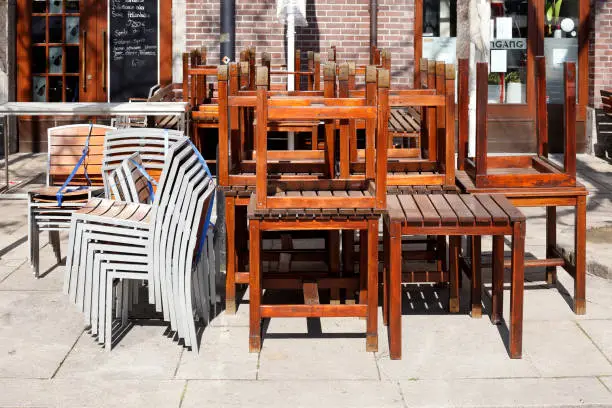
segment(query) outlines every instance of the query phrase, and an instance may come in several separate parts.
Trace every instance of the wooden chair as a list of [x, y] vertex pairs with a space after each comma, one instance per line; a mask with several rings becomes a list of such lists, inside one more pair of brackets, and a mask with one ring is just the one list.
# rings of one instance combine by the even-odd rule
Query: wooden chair
[[[543, 57], [536, 57], [537, 110], [536, 121], [537, 152], [531, 155], [509, 156], [491, 156], [487, 154], [487, 86], [488, 66], [483, 63], [477, 64], [476, 148], [475, 157], [468, 157], [467, 135], [468, 123], [467, 91], [466, 74], [469, 64], [464, 60], [459, 61], [460, 82], [459, 87], [459, 145], [457, 183], [465, 192], [476, 194], [503, 193], [513, 204], [520, 207], [546, 207], [547, 218], [546, 225], [546, 259], [526, 260], [525, 267], [546, 267], [546, 281], [551, 284], [556, 281], [556, 266], [562, 266], [574, 279], [574, 313], [583, 315], [586, 310], [585, 288], [586, 260], [586, 197], [588, 192], [576, 179], [576, 127], [575, 122], [576, 86], [575, 63], [569, 62], [564, 63], [564, 87], [565, 93], [564, 116], [564, 163], [562, 168], [548, 159], [548, 134], [546, 92], [545, 61]], [[571, 258], [556, 246], [556, 206], [571, 206], [575, 208], [574, 252]], [[472, 240], [474, 259], [480, 260], [480, 242], [477, 238]]]
[[[213, 65], [206, 65], [206, 49], [201, 50], [195, 50], [190, 53], [183, 53], [183, 82], [182, 87], [183, 101], [189, 103], [191, 107], [192, 137], [194, 143], [199, 150], [204, 153], [210, 146], [209, 140], [211, 129], [218, 129], [219, 125], [219, 110], [217, 102], [216, 92], [213, 82], [208, 82], [208, 77], [217, 77], [217, 66]], [[212, 167], [216, 167], [216, 158], [214, 159], [207, 157], [207, 163]], [[217, 143], [213, 142], [216, 157]], [[204, 138], [200, 134], [200, 130], [207, 134]]]
[[[368, 87], [376, 92], [376, 99], [368, 94], [365, 98], [340, 98], [326, 97], [314, 99], [296, 97], [274, 98], [268, 90], [268, 74], [266, 66], [257, 70], [256, 119], [256, 189], [250, 200], [248, 211], [250, 239], [250, 265], [249, 278], [250, 300], [250, 351], [257, 352], [261, 346], [261, 319], [272, 317], [308, 317], [353, 316], [367, 318], [366, 350], [377, 351], [378, 231], [379, 212], [386, 206], [386, 170], [389, 72], [371, 67], [366, 75], [368, 82], [378, 83], [378, 88]], [[334, 144], [336, 120], [340, 120], [340, 128], [348, 127], [347, 119], [361, 119], [366, 121], [366, 177], [364, 181], [336, 178], [333, 170], [326, 180], [311, 181], [276, 179], [269, 177], [267, 154], [267, 122], [275, 120], [311, 120], [316, 117], [326, 122], [326, 144], [325, 157], [331, 170], [335, 167]], [[360, 230], [367, 248], [361, 268], [361, 278], [320, 275], [281, 277], [269, 277], [273, 281], [267, 281], [261, 265], [261, 235], [263, 231], [296, 230]], [[262, 287], [303, 287], [305, 305], [276, 305], [262, 304]], [[319, 304], [318, 288], [332, 289], [332, 298], [339, 288], [346, 288], [349, 294], [357, 287], [360, 292], [360, 304]], [[328, 64], [324, 71], [325, 78], [334, 78], [336, 71], [334, 64]]]
[[[70, 221], [70, 215], [85, 204], [92, 197], [103, 194], [103, 179], [101, 175], [102, 154], [104, 135], [108, 130], [115, 130], [111, 127], [100, 125], [79, 124], [49, 128], [48, 135], [47, 185], [48, 186], [28, 192], [28, 221], [29, 231], [28, 235], [29, 257], [35, 277], [39, 278], [39, 231], [49, 231], [49, 239], [59, 264], [61, 257], [59, 231], [68, 229]], [[75, 169], [81, 158], [87, 141], [89, 142], [89, 148], [81, 166]], [[74, 176], [64, 190], [60, 199], [57, 195], [61, 188], [69, 178], [74, 170]]]
[[[113, 290], [117, 279], [119, 292], [123, 295], [121, 305], [128, 306], [130, 290], [125, 280], [147, 280], [154, 302], [162, 307], [165, 319], [171, 321], [171, 329], [177, 331], [179, 338], [183, 338], [188, 346], [197, 347], [192, 306], [192, 294], [196, 294], [196, 308], [200, 317], [207, 321], [209, 317], [209, 304], [215, 300], [210, 291], [210, 282], [214, 282], [214, 277], [201, 275], [203, 270], [198, 264], [205, 249], [199, 236], [208, 232], [212, 195], [215, 187], [205, 162], [196, 150], [186, 139], [173, 145], [168, 152], [168, 158], [158, 187], [159, 197], [150, 205], [99, 199], [91, 201], [74, 217], [71, 232], [71, 244], [64, 290], [84, 313], [99, 341], [109, 350], [112, 343], [111, 323], [114, 300]], [[79, 227], [89, 232], [77, 238]], [[127, 316], [123, 310], [120, 314], [124, 322]], [[215, 271], [207, 270], [208, 275]]]

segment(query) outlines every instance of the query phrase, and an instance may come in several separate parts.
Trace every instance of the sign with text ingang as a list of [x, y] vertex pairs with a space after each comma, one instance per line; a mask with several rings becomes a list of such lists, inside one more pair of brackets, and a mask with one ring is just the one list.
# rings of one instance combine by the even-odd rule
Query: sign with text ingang
[[495, 39], [490, 41], [490, 48], [493, 50], [523, 50], [527, 49], [527, 38], [514, 38], [512, 39]]

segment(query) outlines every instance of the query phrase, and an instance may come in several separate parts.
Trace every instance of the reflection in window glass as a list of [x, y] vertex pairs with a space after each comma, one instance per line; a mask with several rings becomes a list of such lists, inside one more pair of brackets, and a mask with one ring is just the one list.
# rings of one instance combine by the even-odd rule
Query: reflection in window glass
[[492, 0], [491, 5], [491, 14], [490, 31], [493, 42], [491, 49], [491, 61], [490, 68], [491, 72], [488, 83], [488, 103], [522, 104], [526, 103], [527, 47], [528, 25], [528, 2], [524, 0], [506, 0], [500, 1]]
[[78, 102], [79, 80], [77, 76], [68, 76], [65, 78], [66, 82], [65, 90], [66, 96], [65, 102]]
[[47, 1], [45, 0], [36, 0], [32, 2], [32, 12], [35, 13], [45, 13], [47, 9]]
[[65, 38], [65, 43], [70, 44], [79, 44], [79, 17], [66, 17], [65, 24], [66, 29]]
[[32, 100], [35, 102], [46, 102], [46, 77], [36, 76], [32, 76]]
[[79, 73], [79, 47], [75, 46], [67, 46], [65, 54], [65, 73]]
[[457, 23], [456, 0], [423, 0], [423, 39], [422, 54], [423, 58], [443, 61], [454, 64], [456, 61], [456, 39]]
[[62, 43], [62, 17], [49, 17], [49, 43]]
[[32, 43], [44, 43], [46, 40], [46, 17], [33, 16], [32, 19], [31, 35], [31, 39]]
[[66, 13], [78, 13], [79, 11], [79, 1], [77, 0], [69, 0], [67, 1], [66, 2]]
[[63, 51], [62, 47], [49, 47], [49, 73], [62, 73], [62, 69]]
[[49, 13], [62, 13], [63, 11], [63, 1], [61, 0], [51, 0], [49, 3]]
[[[567, 61], [572, 61], [577, 62], [578, 58], [578, 46], [579, 4], [578, 0], [551, 0], [546, 3], [544, 19], [545, 23], [544, 54], [546, 58], [546, 70], [548, 102], [554, 104], [560, 104], [564, 103], [564, 92], [563, 63]], [[579, 67], [577, 66], [576, 70], [578, 74]], [[576, 96], [578, 99], [578, 92]]]
[[62, 102], [63, 84], [62, 77], [49, 77], [49, 102]]
[[32, 48], [32, 72], [36, 74], [45, 73], [47, 64], [46, 61], [46, 51], [45, 47], [38, 46]]

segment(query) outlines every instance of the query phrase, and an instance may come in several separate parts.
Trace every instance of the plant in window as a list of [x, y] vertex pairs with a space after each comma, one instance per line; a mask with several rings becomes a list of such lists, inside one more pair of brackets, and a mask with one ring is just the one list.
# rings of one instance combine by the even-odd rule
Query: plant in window
[[562, 0], [548, 0], [546, 4], [546, 13], [545, 15], [548, 27], [548, 31], [549, 35], [552, 35], [552, 28], [554, 24], [555, 29], [560, 29], [559, 21], [560, 13], [562, 2]]
[[520, 75], [518, 71], [513, 71], [509, 73], [508, 73], [505, 78], [506, 83], [521, 83], [521, 80]]
[[490, 72], [488, 76], [488, 84], [491, 85], [496, 85], [500, 84], [500, 77], [499, 73], [494, 72]]

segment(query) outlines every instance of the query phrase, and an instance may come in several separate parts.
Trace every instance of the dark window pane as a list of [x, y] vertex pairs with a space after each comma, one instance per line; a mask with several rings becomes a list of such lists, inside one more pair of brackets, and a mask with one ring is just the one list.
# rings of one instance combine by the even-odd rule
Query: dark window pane
[[70, 44], [79, 44], [79, 17], [66, 17], [66, 26], [65, 43]]
[[45, 0], [36, 0], [32, 2], [32, 12], [35, 13], [45, 13], [47, 9], [47, 1]]
[[63, 102], [62, 94], [63, 88], [62, 77], [49, 77], [49, 102]]
[[32, 92], [33, 90], [32, 100], [35, 102], [46, 102], [46, 77], [34, 76], [32, 79]]
[[34, 16], [32, 18], [32, 22], [31, 37], [32, 43], [44, 43], [46, 39], [46, 18], [42, 17]]
[[66, 102], [78, 102], [79, 98], [79, 77], [73, 76], [69, 76], [71, 77], [66, 77]]
[[78, 13], [79, 11], [79, 1], [72, 1], [68, 0], [70, 1], [66, 1], [66, 6], [65, 4], [66, 9], [66, 13]]
[[63, 11], [63, 4], [62, 0], [51, 0], [49, 3], [49, 13], [62, 13]]
[[32, 47], [32, 72], [36, 74], [37, 73], [46, 73], [46, 54], [45, 47], [39, 47]]
[[62, 43], [62, 17], [49, 17], [49, 43]]
[[63, 73], [62, 66], [63, 52], [62, 47], [49, 47], [49, 73]]
[[65, 54], [65, 73], [79, 73], [79, 46], [67, 46]]

